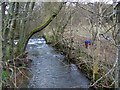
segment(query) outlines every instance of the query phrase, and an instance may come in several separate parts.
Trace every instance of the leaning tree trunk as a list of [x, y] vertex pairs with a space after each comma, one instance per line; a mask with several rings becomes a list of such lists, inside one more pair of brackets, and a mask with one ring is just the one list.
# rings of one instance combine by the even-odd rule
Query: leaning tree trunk
[[24, 52], [26, 48], [28, 42], [31, 37], [36, 33], [41, 31], [50, 24], [50, 22], [54, 21], [53, 20], [58, 14], [62, 8], [64, 3], [65, 2], [61, 3], [61, 4], [58, 9], [58, 11], [57, 9], [55, 13], [54, 11], [51, 17], [48, 17], [50, 18], [46, 21], [44, 22], [46, 23], [44, 23], [31, 31], [27, 36], [26, 34], [25, 41], [23, 42], [23, 46], [22, 51]]

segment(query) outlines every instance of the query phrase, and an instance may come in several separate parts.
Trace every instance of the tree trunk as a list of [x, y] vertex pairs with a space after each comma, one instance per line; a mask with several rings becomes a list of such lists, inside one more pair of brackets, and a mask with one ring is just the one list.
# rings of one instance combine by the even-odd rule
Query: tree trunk
[[115, 88], [120, 88], [120, 3], [119, 1], [116, 7], [116, 18], [117, 32], [117, 39], [116, 37], [117, 41], [117, 59], [116, 57], [118, 64], [117, 62], [116, 69], [116, 73], [115, 78], [116, 82], [115, 83]]
[[30, 2], [27, 2], [25, 5], [24, 11], [26, 11], [22, 13], [24, 13], [23, 18], [25, 19], [22, 19], [20, 24], [20, 28], [19, 35], [20, 33], [19, 41], [17, 47], [16, 56], [17, 56], [23, 52], [23, 48], [22, 50], [23, 46], [23, 43], [25, 38], [26, 30], [25, 29], [27, 18], [26, 18], [28, 15], [27, 16], [28, 12], [28, 11], [30, 7], [29, 8]]
[[[2, 31], [4, 26], [4, 21], [3, 20], [4, 18], [3, 18], [5, 16], [5, 11], [4, 10], [5, 10], [5, 2], [3, 2], [1, 8], [2, 8], [2, 12], [0, 12], [0, 14], [2, 14], [2, 16], [0, 16], [0, 28], [2, 28], [2, 30], [0, 30], [0, 76], [3, 76], [1, 75], [2, 74], [2, 59], [3, 59], [3, 54], [2, 53], [4, 53], [2, 52]], [[2, 78], [0, 77], [0, 90], [2, 90]], [[2, 16], [3, 16], [3, 17]]]
[[11, 11], [12, 15], [10, 15], [11, 19], [10, 17], [11, 20], [10, 27], [9, 26], [10, 31], [8, 35], [10, 36], [8, 36], [9, 38], [9, 57], [7, 58], [12, 59], [14, 58], [14, 32], [16, 25], [15, 20], [16, 22], [15, 18], [16, 20], [15, 15], [15, 10], [14, 10], [16, 6], [14, 5], [17, 3], [14, 2], [12, 3], [11, 4], [12, 8], [11, 6]]
[[6, 56], [5, 52], [6, 54], [6, 38], [4, 38], [4, 32], [5, 32], [7, 28], [5, 28], [5, 12], [6, 6], [5, 2], [3, 2], [1, 7], [2, 9], [2, 25], [1, 23], [2, 27], [2, 34], [4, 41], [2, 43], [2, 51], [4, 56], [2, 58], [3, 62], [5, 60]]
[[[2, 72], [2, 30], [0, 29], [0, 73], [3, 73]], [[0, 90], [2, 90], [2, 78], [0, 76]], [[0, 28], [3, 28], [2, 27], [3, 23], [2, 25], [2, 19], [3, 19], [0, 15]], [[4, 12], [1, 13], [4, 14]], [[0, 75], [1, 75], [2, 74], [0, 74]]]
[[52, 21], [58, 14], [62, 8], [62, 7], [64, 3], [65, 2], [61, 3], [61, 5], [60, 5], [58, 10], [51, 15], [53, 16], [49, 17], [50, 18], [46, 21], [44, 22], [46, 23], [44, 23], [31, 31], [27, 36], [26, 34], [25, 41], [23, 43], [24, 47], [23, 45], [24, 49], [23, 47], [23, 53], [25, 51], [27, 44], [30, 38], [36, 33], [41, 31], [51, 23], [49, 22], [53, 22]]
[[[95, 18], [95, 24], [96, 24], [95, 28], [96, 30], [95, 31], [94, 38], [96, 46], [96, 50], [95, 48], [94, 53], [93, 68], [93, 81], [97, 80], [98, 70], [99, 66], [98, 68], [99, 59], [99, 55], [100, 51], [99, 53], [100, 46], [99, 35], [100, 33], [99, 28], [99, 24], [100, 20], [99, 22], [99, 17], [98, 13], [101, 7], [98, 7], [99, 8], [94, 8], [95, 10], [94, 9], [95, 13], [95, 16], [94, 14]], [[97, 7], [97, 6], [96, 4], [95, 7]], [[100, 6], [99, 3], [98, 5]]]

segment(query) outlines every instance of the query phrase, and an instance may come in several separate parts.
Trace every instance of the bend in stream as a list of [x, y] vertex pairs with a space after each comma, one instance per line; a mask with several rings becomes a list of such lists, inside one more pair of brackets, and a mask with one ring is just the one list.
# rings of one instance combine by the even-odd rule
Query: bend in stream
[[75, 64], [71, 64], [69, 65], [66, 61], [68, 60], [64, 60], [64, 56], [57, 52], [56, 52], [54, 48], [46, 44], [45, 39], [43, 38], [38, 38], [36, 39], [30, 39], [27, 46], [27, 51], [29, 52], [28, 56], [33, 60], [30, 70], [31, 69], [32, 74], [32, 78], [30, 78], [28, 86], [28, 88], [88, 88], [90, 81], [85, 77], [83, 73], [79, 70], [78, 69]]

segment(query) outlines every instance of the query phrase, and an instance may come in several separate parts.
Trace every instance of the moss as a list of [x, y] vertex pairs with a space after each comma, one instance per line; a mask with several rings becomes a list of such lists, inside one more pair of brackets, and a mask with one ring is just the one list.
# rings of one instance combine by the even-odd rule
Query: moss
[[9, 76], [9, 72], [7, 70], [3, 70], [2, 73], [2, 80], [4, 80], [4, 81], [8, 80]]

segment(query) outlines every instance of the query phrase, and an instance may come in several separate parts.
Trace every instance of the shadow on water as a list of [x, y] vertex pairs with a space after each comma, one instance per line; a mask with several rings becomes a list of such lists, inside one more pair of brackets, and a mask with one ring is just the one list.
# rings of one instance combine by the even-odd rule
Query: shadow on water
[[36, 39], [30, 39], [27, 46], [27, 50], [29, 53], [29, 59], [30, 57], [33, 61], [30, 69], [31, 69], [32, 76], [29, 81], [28, 88], [87, 88], [89, 86], [90, 82], [84, 75], [82, 72], [80, 72], [76, 66], [77, 65], [71, 64], [69, 65], [66, 61], [68, 60], [64, 60], [64, 56], [54, 50], [54, 48], [46, 44], [45, 39], [43, 38], [38, 38]]

